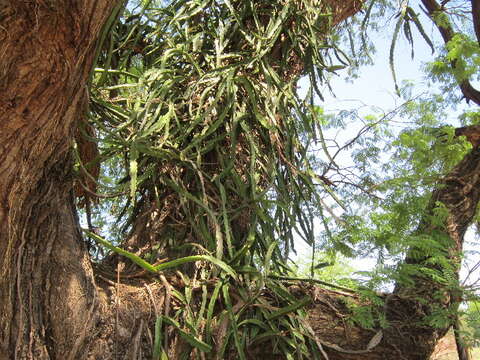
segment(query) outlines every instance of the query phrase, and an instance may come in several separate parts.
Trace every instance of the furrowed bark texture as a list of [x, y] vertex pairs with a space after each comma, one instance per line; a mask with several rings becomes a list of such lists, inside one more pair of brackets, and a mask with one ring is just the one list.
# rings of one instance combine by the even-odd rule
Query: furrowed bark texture
[[90, 264], [83, 249], [72, 194], [71, 158], [72, 140], [76, 121], [83, 115], [88, 97], [86, 85], [93, 62], [99, 35], [116, 2], [108, 0], [69, 0], [47, 1], [9, 0], [0, 2], [0, 359], [70, 359], [79, 358], [92, 323], [95, 304], [95, 289]]

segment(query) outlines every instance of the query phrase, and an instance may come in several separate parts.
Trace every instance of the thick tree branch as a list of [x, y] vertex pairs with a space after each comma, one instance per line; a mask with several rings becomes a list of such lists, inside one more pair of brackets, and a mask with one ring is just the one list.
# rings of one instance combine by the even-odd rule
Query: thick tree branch
[[[421, 0], [426, 9], [428, 15], [438, 29], [446, 45], [452, 39], [455, 33], [451, 24], [448, 19], [442, 19], [441, 24], [436, 17], [444, 11], [443, 7], [434, 0]], [[472, 86], [469, 80], [461, 80], [457, 79], [460, 88], [467, 102], [472, 101], [479, 105], [480, 105], [480, 92]], [[478, 40], [480, 31], [479, 26], [479, 12], [477, 8], [477, 13], [474, 12], [474, 7], [479, 8], [479, 0], [472, 0], [472, 14], [477, 38]], [[450, 62], [453, 70], [457, 67], [457, 63], [455, 60]]]
[[476, 35], [477, 41], [480, 45], [480, 0], [471, 0], [472, 12], [472, 17], [474, 28], [475, 33]]

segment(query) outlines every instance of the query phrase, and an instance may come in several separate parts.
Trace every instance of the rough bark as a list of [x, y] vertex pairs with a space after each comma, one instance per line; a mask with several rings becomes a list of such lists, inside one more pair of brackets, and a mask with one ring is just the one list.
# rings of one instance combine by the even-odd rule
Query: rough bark
[[82, 245], [75, 209], [73, 205], [71, 149], [75, 123], [84, 112], [87, 98], [87, 83], [100, 33], [116, 2], [107, 0], [60, 1], [40, 1], [9, 0], [0, 2], [0, 217], [0, 358], [30, 359], [79, 359], [92, 323], [95, 304], [95, 289], [90, 263]]

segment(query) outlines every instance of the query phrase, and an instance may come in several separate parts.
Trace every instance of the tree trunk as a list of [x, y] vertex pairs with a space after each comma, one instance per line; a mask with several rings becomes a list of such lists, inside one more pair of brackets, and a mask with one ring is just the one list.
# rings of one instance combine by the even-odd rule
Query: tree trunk
[[89, 261], [83, 245], [73, 202], [72, 187], [72, 138], [77, 121], [84, 113], [88, 98], [87, 83], [93, 63], [99, 36], [117, 1], [103, 0], [74, 1], [70, 0], [46, 1], [6, 0], [0, 4], [0, 262], [0, 358], [28, 359], [80, 359], [92, 324], [95, 307], [95, 286]]

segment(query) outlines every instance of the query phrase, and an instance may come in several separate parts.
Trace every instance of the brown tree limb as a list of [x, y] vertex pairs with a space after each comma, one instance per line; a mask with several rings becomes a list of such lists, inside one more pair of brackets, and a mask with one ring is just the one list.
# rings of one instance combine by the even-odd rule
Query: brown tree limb
[[471, 13], [472, 11], [472, 17], [474, 28], [475, 33], [476, 35], [477, 41], [480, 45], [480, 0], [471, 0], [471, 4], [472, 8]]
[[[443, 7], [434, 0], [421, 0], [426, 9], [428, 15], [439, 31], [446, 45], [452, 39], [455, 34], [452, 24], [446, 19], [442, 19], [441, 24], [434, 18], [444, 11]], [[461, 80], [457, 79], [458, 84], [467, 102], [472, 101], [478, 105], [480, 105], [480, 92], [472, 86], [469, 80]], [[480, 39], [477, 31], [480, 31], [479, 19], [478, 10], [476, 15], [473, 12], [473, 7], [479, 7], [478, 0], [472, 0], [472, 13], [477, 39]], [[457, 63], [454, 59], [450, 64], [453, 70], [457, 67]]]
[[453, 326], [455, 341], [457, 349], [457, 352], [459, 360], [472, 360], [471, 356], [471, 352], [469, 350], [462, 341], [460, 332], [461, 330], [460, 321], [457, 316], [457, 318], [455, 322], [454, 322]]

